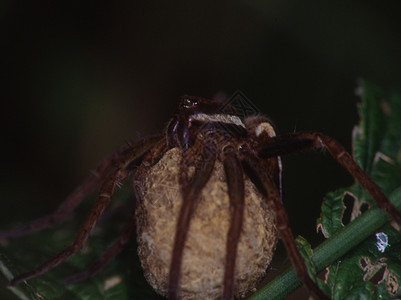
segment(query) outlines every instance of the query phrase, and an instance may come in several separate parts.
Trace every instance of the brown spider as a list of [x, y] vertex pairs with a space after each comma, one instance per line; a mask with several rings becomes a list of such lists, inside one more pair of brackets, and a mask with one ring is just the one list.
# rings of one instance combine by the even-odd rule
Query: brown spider
[[[31, 272], [19, 276], [10, 281], [10, 285], [38, 276], [53, 268], [81, 249], [88, 238], [90, 232], [110, 202], [116, 186], [132, 173], [137, 196], [136, 213], [132, 215], [119, 237], [112, 245], [87, 271], [68, 278], [66, 282], [73, 282], [90, 277], [115, 256], [132, 235], [136, 227], [139, 246], [139, 254], [147, 279], [156, 290], [172, 299], [191, 297], [215, 298], [222, 294], [223, 299], [230, 299], [254, 287], [270, 262], [278, 231], [301, 281], [320, 299], [329, 299], [307, 275], [307, 271], [291, 232], [281, 198], [281, 155], [312, 148], [326, 148], [335, 159], [368, 191], [379, 207], [385, 211], [401, 226], [401, 215], [389, 201], [376, 184], [361, 170], [353, 159], [337, 141], [318, 132], [293, 133], [276, 136], [271, 121], [264, 116], [252, 116], [241, 120], [230, 105], [198, 97], [184, 96], [164, 135], [156, 135], [122, 147], [102, 161], [93, 174], [64, 201], [53, 214], [38, 219], [22, 227], [6, 232], [0, 232], [0, 238], [14, 238], [49, 226], [64, 219], [91, 192], [102, 182], [98, 199], [71, 245]], [[191, 277], [194, 268], [201, 268], [208, 255], [213, 257], [219, 255], [211, 269], [207, 263], [201, 273]], [[226, 249], [212, 240], [220, 234]], [[247, 237], [248, 231], [261, 232], [259, 237]], [[206, 206], [215, 207], [209, 211], [212, 215], [201, 215]], [[195, 267], [191, 270], [186, 260], [197, 260]], [[212, 289], [209, 294], [197, 294], [206, 287]], [[169, 226], [174, 228], [170, 234], [164, 229]], [[215, 248], [223, 255], [208, 251]], [[258, 263], [246, 260], [249, 256]], [[263, 227], [259, 231], [253, 226]], [[222, 219], [222, 223], [212, 223]]]

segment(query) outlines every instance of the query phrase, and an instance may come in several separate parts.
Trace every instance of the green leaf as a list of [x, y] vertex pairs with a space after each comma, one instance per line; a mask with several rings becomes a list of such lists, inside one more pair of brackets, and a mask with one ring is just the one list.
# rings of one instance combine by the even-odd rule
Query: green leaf
[[343, 227], [342, 221], [343, 213], [345, 209], [345, 204], [344, 206], [343, 200], [346, 190], [342, 189], [335, 193], [331, 192], [326, 195], [326, 199], [322, 205], [322, 216], [317, 220], [318, 228], [323, 234], [326, 238], [332, 236], [336, 232]]
[[[364, 81], [361, 86], [362, 100], [360, 108], [361, 122], [354, 130], [354, 157], [367, 174], [376, 182], [385, 193], [389, 195], [401, 186], [401, 93], [396, 91], [385, 91]], [[372, 251], [371, 247], [377, 247], [376, 235], [360, 245], [338, 263], [334, 269], [330, 267], [329, 272], [335, 272], [335, 279], [327, 282], [333, 292], [333, 299], [368, 297], [386, 299], [398, 294], [396, 285], [400, 282], [401, 277], [398, 271], [390, 271], [401, 265], [399, 258], [388, 260], [389, 252]], [[368, 194], [360, 188], [359, 184], [354, 184], [351, 188], [341, 190], [327, 196], [322, 206], [322, 215], [318, 223], [327, 238], [339, 230], [342, 223], [341, 218], [333, 221], [332, 212], [328, 212], [325, 208], [329, 206], [339, 206], [339, 198], [345, 193], [352, 193], [355, 199], [354, 207], [359, 214], [362, 203], [368, 203], [372, 206], [376, 206]], [[378, 261], [382, 261], [384, 273], [373, 273], [381, 279], [373, 284], [360, 274], [361, 270], [360, 261], [363, 256], [373, 267]], [[393, 241], [399, 243], [399, 238], [393, 237], [401, 234], [396, 231], [392, 231]], [[379, 232], [389, 238], [389, 232]], [[390, 283], [392, 278], [395, 283]]]
[[309, 277], [318, 285], [320, 289], [328, 295], [330, 294], [330, 290], [328, 290], [328, 288], [321, 279], [317, 277], [317, 272], [316, 268], [312, 259], [313, 255], [313, 251], [310, 244], [309, 243], [306, 239], [300, 236], [299, 235], [296, 239], [297, 246], [300, 253], [305, 262], [308, 272]]
[[[389, 218], [385, 212], [377, 208], [367, 192], [362, 189], [359, 184], [355, 184], [348, 188], [342, 188], [334, 192], [328, 193], [322, 205], [321, 216], [318, 220], [318, 227], [326, 237], [331, 237], [313, 251], [312, 261], [317, 273], [327, 268], [323, 290], [328, 291], [333, 299], [388, 299], [401, 296], [401, 233], [388, 225], [380, 228], [388, 222]], [[363, 80], [359, 89], [362, 100], [359, 110], [361, 120], [358, 126], [353, 129], [353, 154], [354, 158], [364, 171], [376, 182], [397, 208], [401, 212], [401, 91], [386, 91]], [[250, 299], [282, 299], [302, 283], [296, 278], [295, 271], [291, 268], [254, 294]], [[343, 202], [344, 195], [351, 195], [354, 200], [354, 206], [351, 216], [354, 220], [344, 227], [343, 218], [345, 206]], [[361, 212], [364, 203], [368, 203], [370, 208], [366, 213]], [[362, 261], [369, 264], [369, 277], [368, 271]]]
[[[379, 251], [377, 237], [373, 236], [368, 239], [334, 265], [329, 268], [329, 275], [326, 284], [332, 289], [332, 299], [343, 299], [352, 296], [351, 298], [360, 297], [364, 297], [376, 299], [389, 299], [396, 296], [397, 292], [389, 285], [398, 281], [400, 277], [399, 269], [401, 265], [400, 257], [392, 257], [393, 250], [391, 247], [400, 243], [401, 237], [399, 233], [390, 226], [385, 226], [380, 233], [386, 235], [388, 239], [388, 245], [384, 252]], [[391, 293], [387, 292], [391, 289]]]
[[310, 276], [312, 280], [316, 282], [316, 269], [311, 260], [312, 256], [313, 256], [313, 252], [310, 245], [305, 238], [304, 238], [300, 236], [296, 238], [296, 240], [297, 246], [300, 253], [305, 262], [306, 265]]

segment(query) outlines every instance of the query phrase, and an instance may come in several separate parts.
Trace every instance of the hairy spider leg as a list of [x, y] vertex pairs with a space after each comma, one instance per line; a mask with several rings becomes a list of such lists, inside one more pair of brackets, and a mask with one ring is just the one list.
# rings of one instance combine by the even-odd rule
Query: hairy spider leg
[[73, 275], [64, 280], [64, 284], [68, 284], [84, 280], [94, 275], [114, 257], [115, 257], [124, 246], [125, 244], [129, 242], [135, 231], [136, 226], [135, 219], [135, 215], [136, 214], [132, 213], [128, 221], [125, 225], [118, 239], [108, 248], [106, 252], [103, 253], [101, 257], [97, 260], [86, 270], [84, 272]]
[[132, 162], [142, 157], [150, 148], [155, 142], [154, 137], [149, 140], [144, 140], [137, 144], [137, 148], [131, 149], [131, 152], [120, 160], [117, 168], [112, 172], [102, 185], [100, 191], [98, 198], [95, 204], [81, 227], [81, 228], [72, 244], [38, 267], [34, 270], [16, 277], [9, 282], [11, 286], [15, 285], [22, 281], [38, 276], [53, 268], [81, 249], [89, 236], [89, 234], [106, 207], [110, 202], [115, 188], [118, 183], [127, 177], [131, 169], [129, 167]]
[[165, 137], [164, 137], [158, 141], [150, 150], [144, 157], [141, 164], [136, 172], [134, 176], [134, 188], [135, 186], [135, 182], [140, 181], [142, 181], [141, 177], [143, 176], [143, 172], [145, 172], [145, 169], [148, 168], [152, 167], [159, 160], [160, 160], [163, 155], [167, 152], [169, 148]]
[[114, 153], [104, 158], [101, 162], [85, 181], [85, 182], [78, 187], [66, 198], [52, 214], [43, 217], [32, 221], [20, 227], [7, 231], [0, 231], [0, 239], [14, 238], [47, 228], [55, 223], [62, 222], [81, 202], [85, 197], [95, 190], [96, 187], [100, 184], [102, 180], [115, 166], [115, 164], [125, 157], [134, 148], [139, 148], [144, 149], [148, 143], [152, 143], [156, 140], [162, 137], [159, 135], [142, 140], [132, 145], [126, 145], [122, 146]]
[[[169, 276], [168, 299], [173, 300], [177, 299], [180, 273], [182, 262], [183, 252], [190, 221], [201, 192], [208, 181], [210, 177], [214, 167], [216, 159], [216, 148], [213, 142], [204, 144], [203, 145], [201, 140], [197, 140], [193, 146], [183, 153], [181, 164], [182, 171], [179, 178], [182, 196], [182, 205], [179, 212], [170, 268]], [[194, 166], [195, 170], [190, 179], [188, 176], [188, 168]]]
[[[102, 254], [102, 256], [85, 271], [81, 273], [76, 274], [64, 280], [64, 284], [68, 284], [84, 280], [91, 277], [95, 274], [109, 262], [113, 257], [117, 255], [119, 251], [123, 248], [126, 243], [128, 243], [135, 231], [136, 225], [136, 218], [135, 213], [132, 213], [130, 219], [126, 223], [118, 239], [111, 245], [107, 251]], [[142, 162], [143, 165], [149, 166], [153, 165], [156, 160], [167, 150], [167, 146], [163, 138], [151, 150], [144, 158]]]
[[259, 152], [259, 156], [264, 157], [269, 157], [296, 152], [309, 149], [320, 148], [326, 148], [334, 159], [346, 169], [362, 186], [371, 196], [378, 206], [382, 209], [401, 226], [401, 214], [381, 190], [379, 186], [363, 171], [339, 142], [332, 138], [324, 135], [319, 132], [302, 132], [300, 133], [292, 133], [278, 136], [268, 139]]
[[320, 299], [323, 300], [329, 299], [311, 279], [308, 274], [306, 266], [298, 249], [293, 235], [289, 226], [288, 218], [281, 199], [278, 186], [261, 165], [261, 159], [257, 157], [250, 151], [246, 151], [241, 156], [245, 171], [250, 179], [256, 181], [255, 185], [263, 195], [266, 195], [266, 200], [272, 202], [275, 208], [276, 214], [277, 228], [284, 243], [286, 249], [299, 279], [305, 284], [312, 293]]
[[235, 265], [237, 254], [237, 250], [241, 232], [243, 222], [244, 206], [244, 185], [243, 170], [239, 160], [236, 155], [233, 148], [228, 151], [227, 147], [223, 153], [223, 161], [226, 177], [230, 202], [232, 210], [230, 225], [227, 237], [225, 268], [223, 298], [225, 300], [229, 300], [233, 299], [234, 289], [234, 277]]

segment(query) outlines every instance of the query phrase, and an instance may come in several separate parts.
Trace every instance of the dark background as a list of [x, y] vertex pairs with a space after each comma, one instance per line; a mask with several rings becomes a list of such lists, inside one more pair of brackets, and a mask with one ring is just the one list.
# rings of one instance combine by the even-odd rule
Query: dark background
[[[0, 7], [1, 29], [1, 103], [2, 155], [0, 223], [2, 230], [52, 211], [104, 156], [126, 141], [163, 130], [181, 95], [187, 94], [211, 97], [222, 92], [229, 95], [240, 89], [261, 112], [274, 120], [280, 133], [307, 130], [317, 130], [334, 137], [350, 151], [352, 127], [358, 122], [356, 89], [358, 78], [364, 78], [385, 87], [398, 87], [401, 81], [401, 11], [397, 1], [366, 2], [362, 1], [316, 1], [234, 1], [230, 2], [198, 1], [154, 2], [117, 1], [106, 4], [95, 1], [70, 2], [38, 1], [2, 1]], [[352, 179], [325, 153], [315, 152], [293, 155], [284, 160], [284, 196], [294, 234], [301, 234], [316, 244], [315, 223], [323, 196], [327, 191], [352, 183]]]

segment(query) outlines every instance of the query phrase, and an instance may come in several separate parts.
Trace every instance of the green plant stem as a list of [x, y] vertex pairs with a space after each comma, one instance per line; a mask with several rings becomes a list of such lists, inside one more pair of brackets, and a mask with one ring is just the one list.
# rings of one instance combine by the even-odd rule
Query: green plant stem
[[[385, 224], [391, 220], [386, 212], [378, 208], [374, 208], [369, 210], [340, 230], [330, 238], [314, 249], [314, 253], [312, 259], [318, 273], [337, 260], [362, 242], [368, 237]], [[294, 268], [292, 267], [266, 285], [249, 298], [249, 300], [274, 299], [282, 299], [302, 284], [297, 277]], [[390, 196], [390, 200], [396, 207], [401, 212], [401, 188], [397, 188]]]

